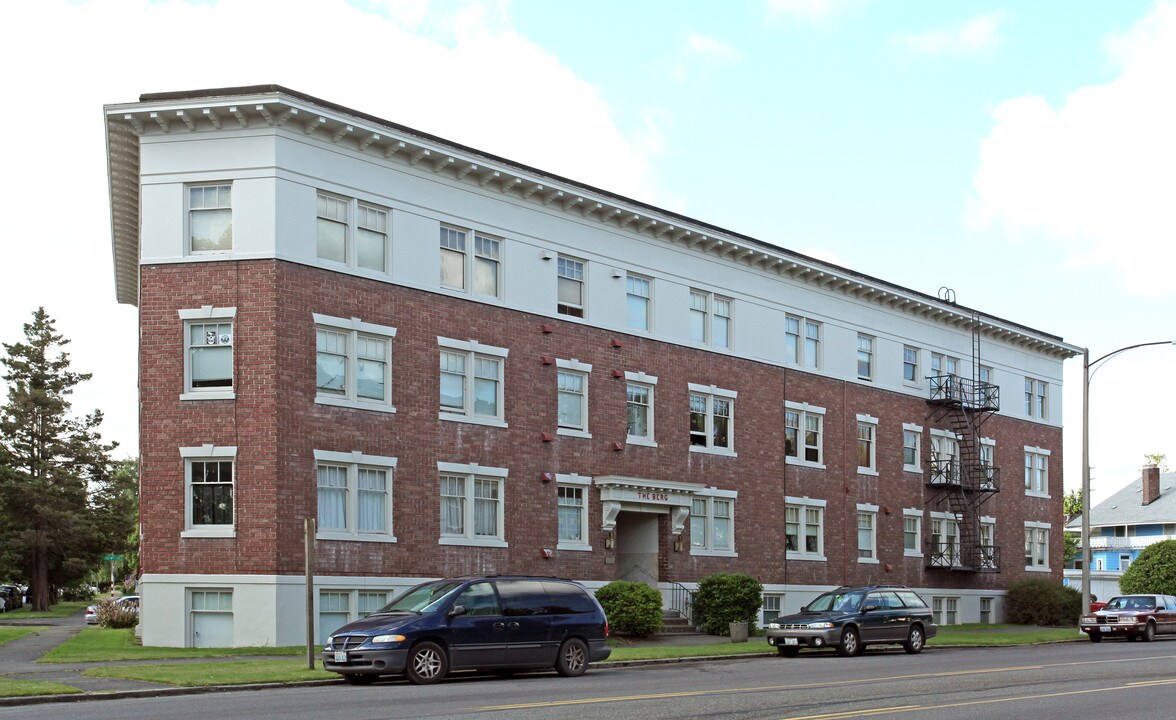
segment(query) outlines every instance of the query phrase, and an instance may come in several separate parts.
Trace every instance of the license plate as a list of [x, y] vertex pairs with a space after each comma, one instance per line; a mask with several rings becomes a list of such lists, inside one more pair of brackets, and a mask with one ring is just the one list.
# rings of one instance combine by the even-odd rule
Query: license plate
[[345, 651], [338, 651], [334, 653], [334, 661], [337, 663], [346, 663], [348, 659], [348, 653]]
[[1108, 633], [1112, 632], [1112, 627], [1108, 626], [1103, 625], [1105, 626], [1100, 626], [1099, 631], [1102, 633]]
[[798, 639], [789, 637], [784, 639], [784, 645], [798, 645]]

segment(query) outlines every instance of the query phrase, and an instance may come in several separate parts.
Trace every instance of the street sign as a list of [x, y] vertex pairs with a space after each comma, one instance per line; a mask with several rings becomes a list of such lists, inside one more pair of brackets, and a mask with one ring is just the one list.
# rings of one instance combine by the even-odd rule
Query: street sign
[[123, 555], [105, 555], [103, 559], [106, 561], [117, 561], [123, 559]]

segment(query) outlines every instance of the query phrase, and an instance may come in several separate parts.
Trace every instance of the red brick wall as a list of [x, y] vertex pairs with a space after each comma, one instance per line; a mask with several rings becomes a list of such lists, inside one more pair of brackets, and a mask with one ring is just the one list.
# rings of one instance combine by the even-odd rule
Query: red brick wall
[[[902, 507], [923, 507], [928, 494], [921, 476], [902, 472], [902, 423], [924, 424], [923, 453], [930, 447], [929, 405], [919, 399], [759, 363], [279, 261], [144, 266], [141, 275], [143, 567], [149, 573], [300, 573], [303, 566], [303, 520], [316, 514], [314, 449], [398, 457], [393, 490], [395, 544], [319, 541], [315, 570], [330, 575], [441, 576], [480, 572], [531, 572], [592, 579], [611, 579], [616, 566], [607, 564], [598, 494], [589, 492], [589, 537], [594, 553], [559, 551], [548, 561], [539, 552], [557, 545], [556, 483], [541, 483], [540, 472], [615, 475], [703, 484], [740, 492], [735, 507], [736, 559], [690, 556], [688, 525], [682, 553], [663, 537], [662, 579], [691, 582], [717, 571], [747, 571], [767, 583], [839, 584], [876, 580], [921, 586], [992, 587], [1022, 576], [1023, 520], [1053, 521], [1051, 559], [1061, 577], [1061, 429], [999, 416], [987, 421], [983, 434], [997, 441], [995, 462], [1004, 469], [1003, 489], [982, 511], [997, 518], [997, 541], [1004, 553], [1001, 576], [924, 571], [924, 559], [903, 557]], [[393, 415], [315, 404], [313, 312], [397, 327], [392, 354]], [[505, 370], [505, 429], [438, 420], [438, 335], [510, 348]], [[506, 467], [505, 549], [439, 546], [438, 461]], [[182, 401], [183, 340], [178, 308], [235, 305], [236, 401]], [[182, 539], [184, 477], [178, 446], [237, 445], [236, 539]], [[688, 382], [735, 390], [734, 458], [688, 452]], [[541, 363], [545, 355], [591, 363], [589, 439], [562, 436], [545, 443], [539, 437], [556, 431], [556, 366]], [[825, 562], [784, 561], [784, 495], [826, 498]], [[824, 471], [784, 464], [784, 397], [825, 407]], [[612, 377], [612, 370], [642, 371], [660, 378], [655, 393], [656, 448], [612, 445], [625, 440], [625, 379]], [[1051, 448], [1051, 500], [1024, 497], [1021, 479], [1024, 445]], [[878, 477], [856, 473], [856, 413], [878, 416]], [[856, 504], [878, 504], [878, 566], [856, 562]], [[554, 333], [541, 333], [540, 324], [555, 325]]]

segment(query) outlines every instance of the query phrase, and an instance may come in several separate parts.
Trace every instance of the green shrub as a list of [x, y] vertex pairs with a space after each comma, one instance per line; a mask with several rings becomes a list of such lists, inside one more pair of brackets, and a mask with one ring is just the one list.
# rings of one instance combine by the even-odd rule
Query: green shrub
[[658, 591], [643, 583], [618, 580], [607, 584], [596, 591], [596, 596], [606, 614], [611, 632], [622, 635], [642, 637], [655, 633], [662, 627], [662, 597]]
[[1153, 593], [1176, 595], [1176, 540], [1166, 540], [1148, 546], [1143, 549], [1121, 577], [1119, 584], [1122, 594]]
[[1008, 589], [1005, 600], [1005, 609], [1008, 622], [1018, 624], [1030, 624], [1042, 626], [1076, 625], [1081, 612], [1081, 593], [1076, 589], [1064, 586], [1054, 580], [1040, 579], [1027, 579], [1012, 583]]
[[755, 633], [756, 620], [762, 601], [763, 585], [756, 579], [746, 574], [726, 573], [717, 573], [703, 579], [694, 595], [692, 616], [695, 623], [710, 635], [728, 635], [730, 622], [748, 622], [749, 633]]
[[119, 629], [131, 628], [136, 626], [139, 618], [137, 608], [131, 608], [124, 604], [116, 604], [113, 600], [105, 599], [97, 602], [96, 615], [98, 624], [103, 627]]
[[90, 586], [82, 586], [68, 587], [63, 590], [61, 594], [61, 600], [69, 602], [85, 601], [90, 600], [93, 596]]

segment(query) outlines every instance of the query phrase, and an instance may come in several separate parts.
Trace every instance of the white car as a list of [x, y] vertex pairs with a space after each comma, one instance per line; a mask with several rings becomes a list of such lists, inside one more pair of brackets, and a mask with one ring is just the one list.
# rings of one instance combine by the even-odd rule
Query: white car
[[[123, 607], [137, 613], [139, 609], [139, 596], [135, 595], [131, 595], [118, 598], [113, 601], [116, 606]], [[87, 607], [85, 615], [85, 622], [88, 624], [97, 624], [98, 620], [97, 613], [98, 605], [94, 604]]]

